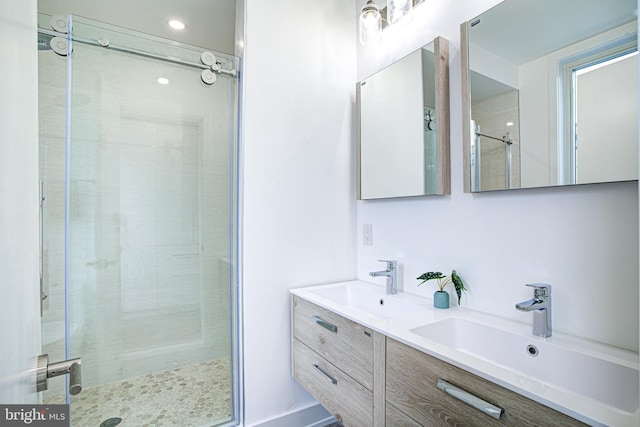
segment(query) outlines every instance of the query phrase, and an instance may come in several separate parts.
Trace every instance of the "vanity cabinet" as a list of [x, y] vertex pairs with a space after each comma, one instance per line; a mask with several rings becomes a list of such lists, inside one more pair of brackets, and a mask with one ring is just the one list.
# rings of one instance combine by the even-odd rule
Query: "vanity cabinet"
[[[400, 426], [485, 426], [490, 427], [499, 425], [510, 426], [586, 426], [581, 422], [509, 390], [397, 341], [387, 338], [386, 349], [386, 395], [387, 425]], [[504, 410], [499, 421], [439, 389], [436, 384], [440, 379]]]
[[[383, 363], [379, 356], [384, 354], [384, 348], [374, 351], [376, 347], [384, 346], [385, 337], [381, 334], [300, 298], [292, 296], [292, 365], [294, 378], [345, 426], [383, 426], [384, 396], [378, 391], [374, 399], [374, 389], [379, 390], [375, 378], [384, 378]], [[374, 401], [382, 403], [375, 405]]]
[[[292, 294], [292, 376], [346, 427], [365, 427], [474, 426], [478, 427], [509, 426], [586, 426], [582, 422], [391, 338]], [[480, 399], [486, 407], [504, 411], [497, 419], [459, 399], [461, 394], [468, 400]]]
[[386, 422], [386, 426], [393, 427], [423, 427], [419, 423], [401, 411], [391, 404], [387, 402], [386, 405], [386, 412], [385, 416]]
[[373, 426], [373, 392], [367, 389], [338, 368], [297, 340], [294, 340], [294, 378], [336, 418], [346, 426]]

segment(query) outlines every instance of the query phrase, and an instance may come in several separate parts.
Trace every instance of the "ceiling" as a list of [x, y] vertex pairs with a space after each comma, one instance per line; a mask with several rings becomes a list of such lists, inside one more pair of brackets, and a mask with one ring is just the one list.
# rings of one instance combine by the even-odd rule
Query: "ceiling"
[[[81, 16], [192, 45], [234, 55], [235, 41], [235, 28], [236, 0], [111, 0], [107, 1], [85, 0], [38, 0], [38, 11], [50, 15], [65, 15], [69, 12]], [[181, 32], [172, 29], [166, 24], [170, 18], [178, 18], [187, 24], [187, 29]]]

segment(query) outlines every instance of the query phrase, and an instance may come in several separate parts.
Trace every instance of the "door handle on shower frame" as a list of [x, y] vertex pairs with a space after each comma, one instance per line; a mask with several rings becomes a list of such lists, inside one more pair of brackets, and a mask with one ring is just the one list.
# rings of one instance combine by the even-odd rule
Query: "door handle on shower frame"
[[69, 393], [72, 395], [78, 395], [82, 390], [81, 357], [53, 363], [49, 363], [48, 354], [43, 354], [38, 357], [36, 373], [37, 389], [38, 392], [44, 391], [48, 389], [48, 379], [62, 375], [69, 374]]
[[44, 269], [44, 199], [45, 201], [44, 192], [44, 187], [43, 180], [39, 180], [39, 185], [39, 273], [40, 299], [40, 315], [43, 316], [44, 308], [44, 301], [48, 296], [44, 289], [44, 277], [43, 273]]

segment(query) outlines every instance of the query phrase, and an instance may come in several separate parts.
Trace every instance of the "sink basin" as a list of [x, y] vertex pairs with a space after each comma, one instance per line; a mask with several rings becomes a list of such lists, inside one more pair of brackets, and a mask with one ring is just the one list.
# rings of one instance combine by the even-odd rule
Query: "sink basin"
[[451, 318], [414, 328], [411, 332], [434, 342], [491, 362], [548, 385], [566, 390], [593, 399], [629, 413], [637, 411], [639, 403], [638, 369], [632, 363], [616, 362], [614, 358], [599, 357], [570, 347], [554, 343], [552, 338], [546, 341], [528, 336], [505, 331], [468, 320], [456, 318]]
[[320, 289], [311, 291], [315, 295], [351, 309], [355, 309], [368, 315], [384, 319], [392, 319], [397, 317], [410, 315], [426, 310], [423, 306], [401, 299], [401, 295], [387, 295], [384, 288], [379, 287], [362, 283], [348, 283], [340, 286]]

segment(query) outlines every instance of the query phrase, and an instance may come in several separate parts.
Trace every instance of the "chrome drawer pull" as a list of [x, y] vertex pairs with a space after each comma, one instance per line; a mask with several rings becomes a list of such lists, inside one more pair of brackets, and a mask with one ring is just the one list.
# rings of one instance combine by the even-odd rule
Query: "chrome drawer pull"
[[319, 325], [323, 327], [332, 332], [337, 333], [338, 329], [337, 326], [327, 322], [315, 315], [313, 317], [312, 315], [312, 320]]
[[336, 379], [332, 377], [323, 370], [316, 364], [312, 364], [313, 367], [329, 380], [335, 385], [337, 384], [337, 379]]
[[441, 379], [437, 380], [437, 387], [452, 396], [468, 404], [490, 416], [498, 420], [504, 412], [504, 409], [487, 402], [480, 398]]

